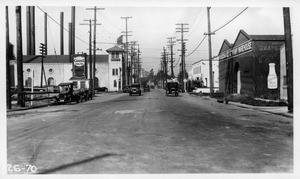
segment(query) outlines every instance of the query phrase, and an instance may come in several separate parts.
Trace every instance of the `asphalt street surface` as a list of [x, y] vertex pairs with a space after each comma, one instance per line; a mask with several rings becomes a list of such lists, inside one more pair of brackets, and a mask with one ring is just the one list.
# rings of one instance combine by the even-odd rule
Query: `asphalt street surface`
[[7, 153], [9, 168], [7, 173], [74, 174], [127, 174], [139, 173], [143, 174], [166, 173], [293, 173], [293, 126], [292, 119], [281, 116], [219, 103], [209, 98], [194, 97], [180, 93], [178, 97], [172, 96], [166, 96], [163, 90], [153, 90], [149, 92], [145, 92], [140, 96], [130, 96], [126, 94], [108, 94], [83, 103], [68, 105], [60, 105], [28, 110], [11, 112], [7, 114]]

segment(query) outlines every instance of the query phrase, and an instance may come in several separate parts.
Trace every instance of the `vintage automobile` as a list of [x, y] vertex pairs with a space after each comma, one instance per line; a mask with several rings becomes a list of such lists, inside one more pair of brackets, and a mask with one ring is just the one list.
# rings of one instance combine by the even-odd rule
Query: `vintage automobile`
[[178, 96], [178, 91], [179, 87], [178, 89], [179, 85], [178, 82], [167, 82], [166, 85], [166, 95], [172, 94], [173, 95]]
[[67, 103], [71, 104], [73, 102], [79, 103], [80, 101], [82, 102], [83, 100], [87, 101], [88, 99], [92, 99], [93, 95], [92, 95], [91, 91], [85, 88], [78, 89], [74, 89], [74, 84], [71, 82], [64, 82], [66, 83], [61, 83], [58, 85], [59, 91], [59, 95], [54, 97], [58, 103]]
[[125, 93], [129, 93], [130, 91], [130, 86], [126, 85], [123, 87], [123, 92]]
[[134, 83], [130, 85], [129, 97], [130, 96], [133, 94], [139, 94], [141, 97], [141, 91], [140, 86], [142, 86], [138, 83]]
[[150, 92], [150, 87], [151, 86], [147, 85], [143, 88], [145, 93], [146, 92], [148, 92], [146, 91]]
[[106, 87], [95, 87], [95, 90], [97, 93], [102, 92], [108, 92], [108, 88]]

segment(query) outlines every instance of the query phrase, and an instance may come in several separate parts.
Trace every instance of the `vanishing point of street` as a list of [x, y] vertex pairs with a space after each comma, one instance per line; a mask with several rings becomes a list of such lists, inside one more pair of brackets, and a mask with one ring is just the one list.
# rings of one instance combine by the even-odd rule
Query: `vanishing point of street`
[[[180, 93], [178, 97], [166, 96], [163, 90], [153, 90], [149, 92], [145, 92], [140, 96], [130, 96], [125, 93], [104, 93], [89, 101], [77, 104], [67, 105], [57, 105], [23, 111], [7, 112], [7, 128], [8, 164], [12, 166], [34, 166], [35, 173], [68, 174], [79, 174], [152, 173], [262, 173], [269, 172], [274, 173], [293, 172], [293, 120], [283, 116], [257, 111], [228, 104], [219, 103], [214, 99], [206, 97], [193, 97], [186, 93]], [[24, 170], [18, 172], [12, 169], [9, 173], [28, 173]]]

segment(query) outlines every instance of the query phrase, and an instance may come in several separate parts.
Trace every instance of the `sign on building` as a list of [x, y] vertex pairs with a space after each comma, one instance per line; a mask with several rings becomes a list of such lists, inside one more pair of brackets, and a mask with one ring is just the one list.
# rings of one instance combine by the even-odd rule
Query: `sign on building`
[[87, 67], [86, 58], [86, 54], [77, 54], [73, 56], [73, 78], [87, 78]]

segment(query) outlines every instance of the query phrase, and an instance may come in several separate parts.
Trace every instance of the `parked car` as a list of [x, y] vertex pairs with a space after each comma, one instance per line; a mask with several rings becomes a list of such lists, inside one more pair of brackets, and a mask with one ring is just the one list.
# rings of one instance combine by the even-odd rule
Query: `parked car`
[[108, 90], [108, 88], [106, 87], [101, 87], [97, 86], [99, 87], [95, 87], [95, 91], [100, 92], [107, 92]]
[[150, 92], [150, 86], [148, 85], [147, 84], [144, 88], [144, 92], [148, 92], [146, 91]]
[[129, 93], [130, 91], [130, 86], [127, 86], [127, 85], [123, 87], [123, 92], [125, 93]]
[[139, 94], [141, 97], [141, 93], [140, 84], [138, 83], [134, 83], [130, 85], [129, 97], [130, 96], [133, 94]]
[[67, 103], [71, 104], [73, 102], [79, 103], [80, 101], [82, 102], [83, 100], [87, 101], [88, 99], [92, 99], [93, 95], [92, 95], [91, 91], [85, 88], [77, 89], [75, 90], [72, 82], [64, 82], [66, 83], [61, 83], [58, 85], [59, 91], [59, 95], [54, 97], [58, 103]]
[[74, 83], [68, 82], [64, 83], [61, 83], [58, 85], [59, 89], [59, 95], [54, 97], [56, 99], [58, 103], [67, 103], [71, 104], [71, 102], [77, 101], [75, 102], [79, 103], [80, 97], [79, 91], [74, 91], [73, 84]]

